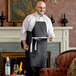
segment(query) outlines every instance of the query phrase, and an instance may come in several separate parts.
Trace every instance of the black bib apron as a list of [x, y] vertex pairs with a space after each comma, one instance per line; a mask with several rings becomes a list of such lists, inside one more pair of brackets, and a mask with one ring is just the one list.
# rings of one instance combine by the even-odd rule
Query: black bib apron
[[[45, 39], [41, 39], [37, 40], [37, 50], [33, 49], [35, 48], [35, 44], [36, 40], [33, 40], [33, 45], [32, 52], [30, 54], [30, 63], [32, 67], [46, 67], [46, 57], [47, 43], [47, 39], [43, 38]], [[47, 37], [47, 32], [46, 23], [44, 22], [36, 21], [35, 25], [32, 31], [32, 37]]]

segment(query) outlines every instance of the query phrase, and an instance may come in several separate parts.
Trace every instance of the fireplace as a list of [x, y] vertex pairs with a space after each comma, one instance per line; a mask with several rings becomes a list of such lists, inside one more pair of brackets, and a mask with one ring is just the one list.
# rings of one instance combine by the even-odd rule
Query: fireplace
[[[25, 56], [25, 52], [2, 52], [2, 53], [0, 53], [0, 58], [1, 58], [1, 68], [0, 69], [1, 69], [1, 76], [5, 76], [5, 63], [6, 63], [6, 57], [9, 57], [10, 60], [10, 66], [11, 66], [11, 74], [13, 74], [14, 71], [14, 66], [15, 64], [18, 64], [20, 70], [20, 65], [22, 61], [22, 67], [21, 67], [22, 68], [22, 72], [20, 73], [19, 72], [17, 73], [19, 76], [20, 74], [24, 75], [26, 73], [25, 67], [27, 66], [25, 65], [25, 58], [27, 57]], [[47, 52], [47, 67], [49, 67], [50, 66], [50, 52]], [[1, 68], [2, 68], [2, 69]]]
[[[51, 61], [47, 63], [49, 67], [55, 67], [55, 60], [56, 56], [60, 53], [61, 43], [59, 42], [48, 42], [47, 45], [47, 49], [48, 55], [50, 55], [49, 61]], [[24, 52], [24, 51], [21, 47], [20, 42], [0, 42], [0, 48], [1, 50], [0, 51], [3, 52]], [[10, 47], [11, 47], [11, 48], [10, 49]]]

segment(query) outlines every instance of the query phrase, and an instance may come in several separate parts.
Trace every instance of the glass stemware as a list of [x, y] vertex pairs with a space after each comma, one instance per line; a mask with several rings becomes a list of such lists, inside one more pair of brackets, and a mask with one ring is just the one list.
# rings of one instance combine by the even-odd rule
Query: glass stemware
[[17, 73], [19, 70], [19, 65], [18, 64], [14, 64], [14, 71], [17, 75]]

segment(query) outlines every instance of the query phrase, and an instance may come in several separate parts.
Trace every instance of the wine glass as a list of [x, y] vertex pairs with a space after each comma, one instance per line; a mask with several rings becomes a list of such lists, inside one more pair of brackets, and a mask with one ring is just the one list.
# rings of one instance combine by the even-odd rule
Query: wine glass
[[18, 64], [14, 64], [14, 71], [17, 75], [17, 73], [19, 70], [19, 65]]

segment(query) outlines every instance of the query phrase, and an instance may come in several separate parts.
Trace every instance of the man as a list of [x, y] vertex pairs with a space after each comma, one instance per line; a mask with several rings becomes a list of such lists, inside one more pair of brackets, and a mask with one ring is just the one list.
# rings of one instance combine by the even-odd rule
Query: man
[[[21, 40], [23, 44], [23, 48], [26, 52], [26, 64], [30, 69], [29, 65], [37, 70], [35, 70], [36, 72], [36, 76], [40, 76], [38, 74], [39, 69], [45, 67], [46, 67], [46, 57], [47, 43], [47, 36], [51, 42], [53, 40], [55, 36], [53, 31], [53, 27], [50, 19], [44, 14], [46, 10], [46, 5], [43, 1], [39, 1], [38, 3], [37, 1], [37, 4], [35, 8], [36, 10], [36, 12], [27, 16], [24, 20], [22, 25], [21, 34]], [[26, 71], [27, 75], [25, 76], [29, 76], [32, 74], [28, 75], [30, 73], [27, 73], [29, 70], [26, 70]], [[27, 32], [28, 31], [30, 32]]]

